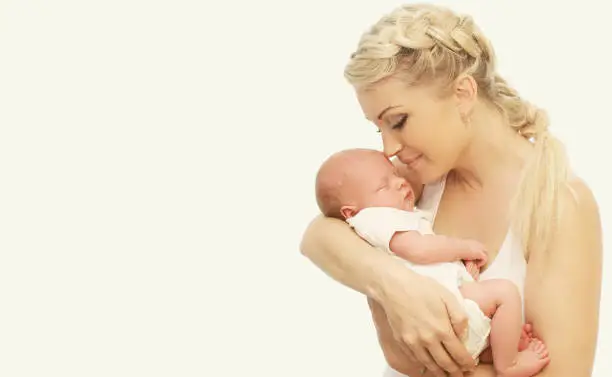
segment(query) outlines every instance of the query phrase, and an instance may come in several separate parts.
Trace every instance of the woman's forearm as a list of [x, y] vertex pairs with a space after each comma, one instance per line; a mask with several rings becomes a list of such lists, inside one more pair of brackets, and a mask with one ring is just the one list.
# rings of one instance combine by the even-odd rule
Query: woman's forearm
[[346, 223], [336, 219], [319, 216], [311, 222], [306, 230], [300, 245], [301, 252], [330, 277], [341, 283], [374, 299], [379, 299], [384, 289], [385, 282], [397, 273], [408, 275], [412, 273], [409, 269], [405, 268], [400, 261], [381, 250], [373, 247], [359, 237]]

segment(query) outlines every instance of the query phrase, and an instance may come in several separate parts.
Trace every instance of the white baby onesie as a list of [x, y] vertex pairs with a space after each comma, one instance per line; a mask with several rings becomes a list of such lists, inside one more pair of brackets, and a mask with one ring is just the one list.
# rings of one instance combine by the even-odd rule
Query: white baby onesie
[[[389, 244], [395, 232], [416, 231], [424, 235], [434, 235], [430, 214], [421, 210], [407, 211], [389, 207], [370, 207], [359, 211], [357, 215], [346, 220], [357, 234], [373, 246], [384, 250], [393, 255], [390, 249]], [[468, 316], [468, 332], [463, 342], [475, 360], [479, 355], [489, 345], [488, 338], [490, 331], [490, 319], [483, 313], [475, 302], [468, 299], [464, 299], [460, 292], [459, 288], [463, 282], [474, 281], [472, 277], [467, 271], [463, 263], [459, 261], [430, 264], [415, 264], [403, 259], [406, 266], [415, 272], [434, 279], [452, 292], [463, 305]]]

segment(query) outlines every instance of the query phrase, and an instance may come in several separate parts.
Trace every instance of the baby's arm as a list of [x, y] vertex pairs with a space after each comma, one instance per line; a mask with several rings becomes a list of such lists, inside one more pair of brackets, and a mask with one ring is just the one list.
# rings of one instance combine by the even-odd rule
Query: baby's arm
[[485, 264], [487, 259], [487, 255], [483, 245], [475, 241], [449, 237], [441, 235], [424, 235], [416, 231], [408, 231], [404, 232], [396, 232], [391, 239], [389, 247], [394, 254], [415, 264], [427, 264], [447, 262], [452, 262], [462, 260], [472, 260], [476, 262], [479, 267]]

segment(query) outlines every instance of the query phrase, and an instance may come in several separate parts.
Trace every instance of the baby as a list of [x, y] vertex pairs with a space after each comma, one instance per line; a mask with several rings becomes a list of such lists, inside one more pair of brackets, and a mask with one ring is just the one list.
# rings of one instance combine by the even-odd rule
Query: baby
[[347, 221], [357, 234], [374, 246], [382, 249], [402, 259], [411, 270], [434, 279], [452, 292], [463, 305], [468, 316], [468, 332], [462, 341], [477, 362], [482, 352], [490, 346], [493, 364], [500, 377], [529, 377], [535, 375], [549, 363], [548, 352], [542, 341], [525, 334], [522, 323], [522, 305], [519, 292], [511, 281], [503, 279], [478, 281], [479, 270], [486, 262], [487, 255], [483, 246], [475, 241], [448, 237], [434, 234], [429, 214], [415, 208], [416, 195], [410, 184], [396, 173], [396, 169], [383, 153], [366, 149], [352, 149], [336, 153], [323, 163], [317, 175], [316, 192], [318, 205], [325, 215]]

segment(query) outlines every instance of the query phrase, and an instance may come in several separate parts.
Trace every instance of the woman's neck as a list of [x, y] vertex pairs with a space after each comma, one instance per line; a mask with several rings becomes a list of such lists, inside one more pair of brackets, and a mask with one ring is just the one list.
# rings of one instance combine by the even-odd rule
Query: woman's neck
[[455, 167], [449, 176], [453, 181], [474, 189], [478, 189], [506, 178], [510, 175], [517, 176], [521, 172], [526, 160], [531, 154], [533, 149], [528, 141], [521, 136], [510, 127], [499, 112], [481, 103], [475, 110], [470, 122], [470, 129], [472, 133], [471, 141], [462, 154]]

